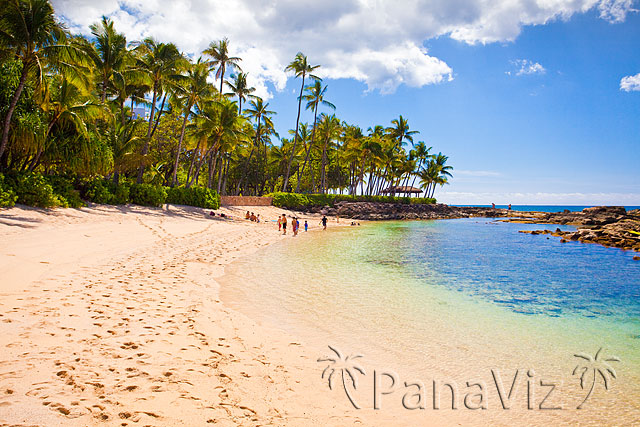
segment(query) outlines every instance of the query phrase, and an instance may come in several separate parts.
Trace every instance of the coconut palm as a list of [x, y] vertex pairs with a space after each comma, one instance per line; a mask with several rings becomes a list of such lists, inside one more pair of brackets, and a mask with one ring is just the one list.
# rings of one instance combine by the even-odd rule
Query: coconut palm
[[[306, 110], [310, 109], [314, 111], [314, 122], [312, 132], [310, 147], [306, 154], [302, 172], [303, 173], [308, 160], [311, 149], [315, 142], [315, 137], [317, 125], [317, 118], [318, 108], [321, 104], [334, 110], [336, 109], [335, 105], [324, 99], [328, 86], [323, 87], [321, 81], [316, 79], [314, 83], [305, 88], [305, 94], [300, 98], [308, 102], [306, 104]], [[299, 192], [299, 184], [295, 191]]]
[[333, 390], [333, 384], [334, 374], [339, 372], [341, 377], [343, 388], [350, 402], [356, 409], [360, 409], [360, 407], [353, 398], [347, 386], [347, 378], [349, 379], [354, 390], [356, 390], [358, 382], [356, 372], [366, 376], [365, 370], [353, 361], [364, 356], [358, 354], [346, 356], [332, 346], [328, 346], [331, 351], [336, 355], [335, 357], [331, 356], [323, 358], [319, 358], [317, 361], [321, 363], [329, 362], [329, 363], [322, 372], [321, 378], [325, 379], [326, 375], [328, 384], [330, 390]]
[[[256, 97], [250, 101], [250, 107], [245, 111], [249, 117], [255, 119], [255, 133], [254, 142], [251, 148], [249, 156], [246, 162], [246, 165], [250, 164], [253, 155], [255, 150], [259, 150], [259, 142], [265, 134], [275, 134], [274, 126], [270, 116], [275, 115], [275, 111], [267, 110], [269, 103], [264, 103], [263, 99], [259, 97]], [[243, 184], [246, 179], [247, 175], [246, 166], [242, 180]], [[266, 160], [266, 144], [265, 146], [264, 155]]]
[[85, 138], [87, 135], [87, 126], [86, 121], [97, 118], [101, 111], [101, 105], [91, 101], [87, 92], [73, 83], [62, 74], [48, 78], [48, 84], [41, 103], [41, 107], [43, 111], [47, 116], [48, 122], [42, 145], [40, 144], [36, 155], [30, 165], [29, 170], [33, 171], [37, 166], [43, 152], [50, 141], [49, 137], [55, 125], [61, 123], [70, 125], [79, 134]]
[[231, 92], [226, 95], [235, 95], [238, 99], [238, 113], [242, 115], [242, 102], [249, 98], [254, 98], [255, 96], [251, 94], [255, 91], [255, 87], [249, 87], [247, 80], [247, 73], [240, 72], [236, 74], [232, 74], [233, 82], [226, 81], [227, 86], [230, 88]]
[[436, 185], [442, 186], [448, 183], [448, 178], [452, 176], [450, 172], [453, 168], [445, 164], [448, 159], [449, 158], [441, 153], [439, 153], [429, 160], [426, 166], [418, 175], [421, 180], [421, 185], [425, 190], [425, 197], [433, 197], [435, 191]]
[[106, 131], [106, 139], [110, 146], [113, 154], [113, 183], [119, 184], [119, 177], [122, 172], [129, 167], [134, 167], [138, 160], [139, 154], [135, 153], [136, 144], [142, 139], [135, 134], [136, 128], [136, 122], [132, 121], [128, 121], [124, 123], [118, 122], [117, 120], [113, 122], [113, 126]]
[[179, 159], [184, 139], [187, 122], [192, 114], [192, 110], [195, 105], [201, 103], [213, 94], [215, 90], [207, 81], [209, 73], [208, 63], [201, 58], [199, 58], [196, 63], [190, 65], [190, 66], [184, 74], [171, 76], [175, 83], [174, 88], [176, 101], [182, 106], [183, 114], [183, 121], [179, 138], [178, 147], [174, 160], [173, 172], [171, 182], [172, 187], [176, 185]]
[[[21, 62], [21, 69], [19, 83], [11, 97], [7, 111], [3, 119], [2, 134], [0, 141], [0, 158], [2, 158], [8, 143], [10, 126], [13, 115], [30, 73], [35, 72], [36, 77], [39, 81], [44, 74], [44, 67], [50, 59], [55, 57], [74, 60], [79, 62], [83, 59], [80, 51], [66, 44], [67, 36], [62, 25], [56, 20], [52, 6], [48, 0], [5, 0], [0, 17], [0, 43], [4, 48], [6, 54], [14, 57]], [[70, 60], [64, 62], [70, 65]]]
[[[142, 148], [142, 156], [147, 155], [153, 131], [154, 118], [159, 94], [166, 92], [170, 76], [174, 75], [183, 58], [176, 46], [172, 43], [161, 43], [150, 37], [137, 44], [136, 51], [139, 55], [136, 61], [136, 68], [147, 76], [152, 88], [152, 95], [150, 112], [147, 130], [147, 136]], [[141, 165], [138, 171], [137, 182], [141, 184], [144, 172], [144, 165]], [[159, 114], [162, 114], [162, 106]]]
[[203, 54], [210, 56], [212, 58], [211, 65], [211, 69], [217, 68], [215, 75], [216, 79], [220, 79], [220, 96], [222, 96], [223, 90], [224, 77], [227, 67], [231, 67], [235, 68], [239, 71], [241, 71], [239, 64], [242, 58], [236, 57], [229, 57], [229, 41], [226, 37], [218, 41], [211, 42], [207, 49], [203, 50]]
[[391, 120], [393, 126], [386, 129], [389, 135], [397, 141], [399, 147], [403, 146], [405, 139], [413, 143], [413, 135], [419, 133], [418, 131], [410, 131], [408, 123], [401, 114], [398, 119]]
[[[288, 184], [290, 173], [291, 164], [296, 151], [298, 137], [298, 133], [301, 109], [301, 104], [303, 97], [303, 93], [305, 86], [305, 79], [307, 75], [317, 81], [321, 80], [320, 78], [312, 74], [313, 71], [320, 67], [319, 65], [312, 66], [308, 62], [307, 56], [301, 52], [297, 52], [295, 59], [285, 68], [285, 71], [294, 73], [296, 78], [301, 77], [302, 79], [300, 93], [298, 99], [299, 103], [298, 107], [292, 152], [292, 156], [288, 163], [283, 186], [283, 191], [286, 191]], [[299, 179], [296, 190], [297, 193], [299, 190]]]
[[94, 71], [98, 79], [98, 87], [101, 102], [105, 103], [110, 86], [110, 82], [114, 77], [119, 77], [120, 72], [123, 70], [129, 58], [129, 52], [126, 47], [127, 43], [125, 35], [116, 31], [114, 27], [113, 21], [103, 16], [100, 22], [90, 25], [91, 32], [95, 39], [95, 43], [86, 43], [85, 50], [91, 60]]
[[[232, 141], [238, 141], [243, 125], [244, 117], [238, 115], [236, 103], [226, 100], [220, 102], [216, 101], [209, 101], [205, 102], [197, 118], [196, 122], [197, 128], [195, 135], [205, 137], [209, 146], [207, 153], [203, 157], [196, 171], [196, 175], [205, 159], [210, 155], [209, 174], [208, 186], [211, 187], [213, 183], [213, 174], [216, 168], [218, 157], [223, 157], [226, 153], [231, 151], [233, 147]], [[221, 192], [221, 186], [224, 167], [229, 158], [223, 158], [220, 164], [220, 170], [218, 182], [218, 192]]]
[[341, 123], [336, 117], [335, 115], [327, 115], [323, 113], [318, 124], [318, 132], [322, 145], [321, 168], [321, 193], [324, 194], [327, 188], [326, 171], [328, 155], [328, 151], [330, 148], [330, 144], [333, 144], [335, 140], [340, 134], [342, 130]]
[[595, 387], [598, 377], [602, 378], [606, 390], [609, 390], [609, 385], [610, 377], [616, 379], [616, 371], [610, 366], [608, 362], [620, 362], [619, 358], [614, 356], [604, 359], [602, 352], [603, 348], [600, 348], [593, 357], [590, 355], [582, 353], [576, 354], [573, 356], [585, 360], [574, 368], [572, 375], [579, 374], [581, 389], [584, 389], [588, 379], [591, 379], [591, 384], [588, 392], [584, 399], [577, 409], [581, 409], [592, 393]]
[[419, 161], [415, 171], [414, 177], [411, 186], [413, 187], [416, 179], [420, 171], [423, 164], [427, 159], [431, 157], [430, 154], [432, 147], [426, 147], [426, 145], [423, 141], [419, 141], [414, 147], [415, 156]]

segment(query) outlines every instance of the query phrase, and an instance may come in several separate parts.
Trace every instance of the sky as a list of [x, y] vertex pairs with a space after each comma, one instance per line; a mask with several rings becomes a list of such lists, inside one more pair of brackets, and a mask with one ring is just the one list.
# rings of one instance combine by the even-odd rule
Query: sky
[[[436, 190], [438, 201], [455, 204], [544, 204], [579, 205], [607, 204], [640, 205], [640, 0], [368, 0], [100, 0], [52, 0], [57, 16], [74, 32], [90, 35], [88, 27], [103, 15], [110, 17], [131, 42], [150, 36], [164, 42], [174, 42], [182, 52], [194, 58], [214, 40], [229, 37], [231, 54], [242, 58], [241, 64], [257, 94], [268, 100], [270, 109], [278, 112], [273, 121], [281, 136], [288, 137], [288, 129], [294, 128], [300, 82], [283, 70], [299, 50], [306, 54], [328, 87], [326, 99], [336, 105], [336, 116], [365, 129], [378, 124], [386, 126], [401, 114], [419, 134], [414, 137], [448, 156], [454, 171], [450, 184]], [[310, 123], [314, 119], [310, 111], [304, 111], [301, 119]]]

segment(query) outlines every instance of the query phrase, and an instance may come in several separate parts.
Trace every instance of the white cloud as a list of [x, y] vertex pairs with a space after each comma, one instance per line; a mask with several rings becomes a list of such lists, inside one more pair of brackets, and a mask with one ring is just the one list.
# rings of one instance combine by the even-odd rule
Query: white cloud
[[640, 91], [640, 73], [636, 74], [637, 75], [623, 77], [620, 82], [620, 89], [628, 92], [633, 91]]
[[173, 41], [185, 52], [196, 56], [212, 41], [226, 36], [230, 38], [232, 54], [243, 57], [243, 68], [250, 73], [250, 83], [258, 88], [260, 95], [267, 96], [271, 85], [277, 90], [283, 90], [287, 77], [283, 69], [298, 51], [305, 52], [313, 64], [322, 64], [322, 75], [335, 78], [351, 78], [364, 82], [370, 90], [378, 90], [384, 93], [392, 92], [401, 84], [416, 87], [448, 81], [452, 78], [452, 70], [444, 61], [431, 55], [424, 46], [425, 41], [442, 35], [470, 44], [512, 41], [518, 36], [523, 26], [540, 25], [594, 9], [598, 10], [602, 18], [614, 22], [622, 21], [633, 8], [633, 0], [405, 0], [401, 2], [393, 0], [282, 0], [266, 2], [262, 0], [107, 0], [52, 0], [56, 11], [72, 30], [88, 34], [88, 25], [99, 20], [103, 14], [114, 19], [117, 29], [126, 33], [130, 41], [152, 36], [162, 41]]
[[545, 74], [546, 70], [541, 64], [525, 59], [519, 59], [511, 62], [514, 65], [515, 71], [507, 71], [506, 74], [519, 76], [526, 75], [541, 74]]
[[635, 0], [601, 0], [598, 6], [601, 18], [613, 23], [622, 22], [626, 19], [626, 15], [631, 12], [638, 12], [633, 7]]

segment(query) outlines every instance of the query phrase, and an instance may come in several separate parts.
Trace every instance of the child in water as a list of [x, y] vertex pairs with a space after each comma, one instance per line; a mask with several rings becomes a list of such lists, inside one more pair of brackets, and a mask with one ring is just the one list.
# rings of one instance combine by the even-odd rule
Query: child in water
[[308, 230], [308, 225], [307, 220], [305, 220], [304, 227], [305, 228], [305, 232], [309, 231]]

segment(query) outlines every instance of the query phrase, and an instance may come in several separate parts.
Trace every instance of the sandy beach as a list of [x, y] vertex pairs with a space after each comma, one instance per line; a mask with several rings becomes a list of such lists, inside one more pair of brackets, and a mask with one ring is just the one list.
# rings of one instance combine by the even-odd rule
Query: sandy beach
[[[243, 208], [218, 210], [236, 218], [231, 220], [213, 219], [203, 209], [171, 206], [165, 209], [97, 206], [82, 209], [44, 210], [18, 207], [0, 212], [0, 270], [2, 274], [0, 294], [0, 425], [296, 425], [343, 425], [357, 420], [346, 407], [335, 408], [336, 401], [319, 388], [324, 385], [317, 380], [317, 354], [284, 334], [257, 325], [243, 315], [224, 306], [219, 299], [216, 278], [222, 275], [226, 264], [289, 236], [281, 236], [273, 222], [252, 223], [239, 218], [244, 212]], [[274, 219], [284, 211], [274, 207], [252, 208], [264, 218]], [[318, 218], [308, 222], [317, 228]]]
[[[482, 425], [490, 420], [493, 425], [572, 424], [579, 419], [586, 425], [601, 425], [597, 410], [582, 413], [578, 411], [500, 411], [492, 394], [492, 411], [453, 410], [405, 410], [399, 402], [403, 395], [384, 396], [384, 410], [374, 410], [369, 399], [362, 409], [354, 409], [345, 396], [344, 379], [336, 374], [331, 391], [318, 358], [331, 355], [326, 342], [315, 339], [314, 329], [298, 335], [256, 317], [240, 303], [230, 304], [220, 297], [225, 269], [233, 270], [261, 251], [276, 249], [270, 245], [290, 245], [320, 233], [319, 216], [289, 212], [273, 207], [248, 208], [267, 220], [259, 224], [244, 220], [245, 207], [219, 209], [231, 218], [211, 217], [206, 209], [170, 206], [161, 209], [94, 205], [88, 208], [47, 210], [17, 207], [0, 212], [0, 273], [0, 426], [102, 426], [255, 425], [300, 426], [387, 425]], [[283, 213], [309, 220], [310, 233], [282, 236], [274, 220]], [[373, 396], [370, 361], [366, 359], [367, 381], [358, 386], [358, 398]], [[443, 344], [441, 350], [455, 362], [465, 351]], [[621, 413], [623, 424], [635, 417], [633, 403], [627, 418]], [[444, 327], [433, 336], [446, 335]], [[330, 218], [330, 228], [337, 225], [335, 218]]]

